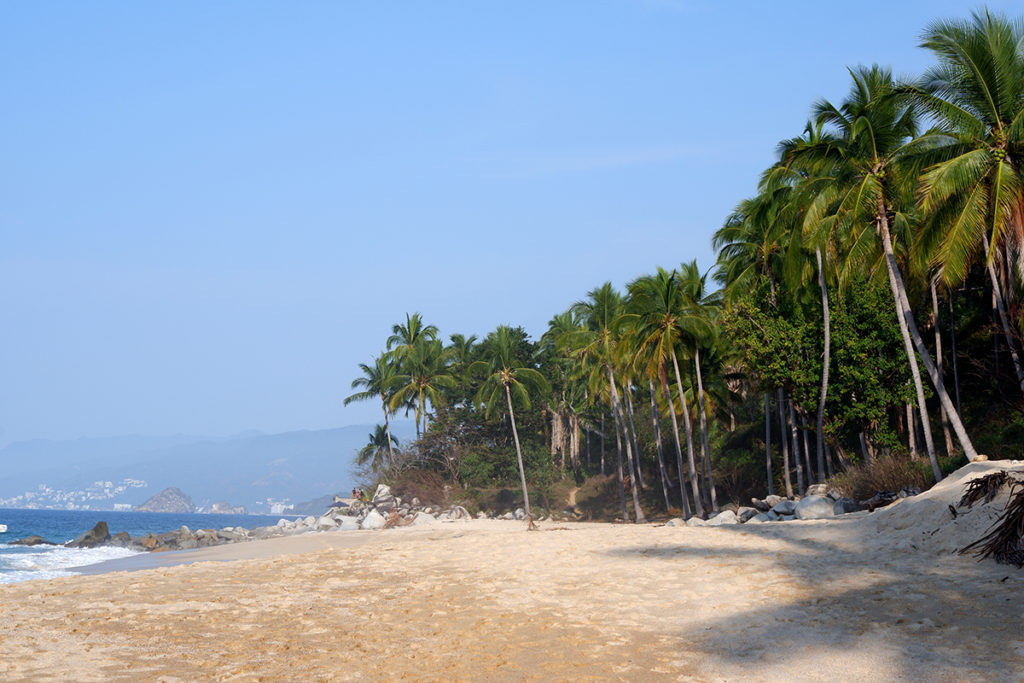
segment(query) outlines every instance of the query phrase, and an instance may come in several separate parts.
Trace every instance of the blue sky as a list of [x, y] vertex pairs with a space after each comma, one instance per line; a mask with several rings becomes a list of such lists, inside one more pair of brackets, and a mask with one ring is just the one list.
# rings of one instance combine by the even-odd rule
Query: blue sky
[[[913, 76], [932, 62], [916, 38], [933, 18], [966, 17], [975, 4], [944, 2], [777, 3], [634, 0], [467, 2], [56, 2], [8, 4], [0, 25], [0, 83], [6, 96], [0, 116], [0, 312], [0, 441], [122, 434], [228, 434], [252, 428], [268, 431], [330, 427], [379, 420], [375, 405], [341, 407], [358, 365], [381, 351], [392, 324], [414, 310], [448, 333], [485, 334], [500, 323], [519, 324], [538, 337], [552, 316], [606, 280], [620, 287], [640, 274], [696, 258], [704, 269], [713, 264], [710, 237], [737, 201], [749, 195], [779, 140], [799, 133], [815, 98], [840, 99], [848, 88], [847, 66], [876, 62]], [[1020, 13], [1019, 2], [988, 7]]]

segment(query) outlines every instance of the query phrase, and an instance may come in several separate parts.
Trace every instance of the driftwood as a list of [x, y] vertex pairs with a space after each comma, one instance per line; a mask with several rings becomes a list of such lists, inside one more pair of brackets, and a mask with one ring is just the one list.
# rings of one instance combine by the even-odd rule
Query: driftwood
[[986, 535], [980, 539], [960, 550], [960, 554], [971, 553], [980, 560], [991, 556], [999, 564], [1014, 564], [1019, 568], [1024, 567], [1024, 481], [1008, 478], [1010, 485], [1010, 498], [1003, 513]]

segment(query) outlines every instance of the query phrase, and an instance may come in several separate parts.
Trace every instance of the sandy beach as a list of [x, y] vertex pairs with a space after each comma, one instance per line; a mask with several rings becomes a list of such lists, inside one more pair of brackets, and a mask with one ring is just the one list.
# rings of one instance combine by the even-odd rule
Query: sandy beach
[[735, 681], [838, 680], [1018, 681], [1024, 679], [1024, 571], [951, 553], [994, 514], [978, 508], [951, 521], [945, 501], [958, 495], [963, 480], [991, 470], [992, 463], [976, 463], [923, 495], [861, 518], [708, 528], [548, 523], [529, 533], [520, 522], [480, 520], [374, 532], [330, 532], [219, 547], [165, 557], [147, 556], [149, 564], [192, 563], [0, 586], [0, 679], [12, 681], [75, 680], [219, 681], [438, 680], [625, 680]]

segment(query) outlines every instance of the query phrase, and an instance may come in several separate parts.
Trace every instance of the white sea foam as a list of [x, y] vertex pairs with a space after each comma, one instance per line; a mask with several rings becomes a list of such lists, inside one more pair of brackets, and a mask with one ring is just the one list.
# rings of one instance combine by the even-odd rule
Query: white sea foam
[[20, 552], [0, 552], [0, 584], [76, 575], [74, 569], [113, 559], [137, 555], [138, 551], [113, 547], [103, 547], [88, 549], [74, 549], [61, 546], [48, 546], [43, 548], [37, 547]]

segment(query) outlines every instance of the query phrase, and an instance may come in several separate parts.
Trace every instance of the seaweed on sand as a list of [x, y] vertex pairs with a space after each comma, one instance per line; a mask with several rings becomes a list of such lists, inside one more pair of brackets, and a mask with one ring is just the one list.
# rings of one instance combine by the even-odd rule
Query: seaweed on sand
[[971, 480], [965, 487], [963, 496], [958, 503], [958, 507], [971, 507], [981, 499], [986, 505], [992, 501], [1004, 484], [1013, 482], [1006, 471], [999, 471]]
[[1020, 568], [1024, 567], [1024, 482], [1009, 478], [1011, 488], [1009, 501], [1001, 516], [985, 536], [959, 551], [961, 555], [971, 552], [980, 560], [992, 556], [999, 564], [1012, 564]]

